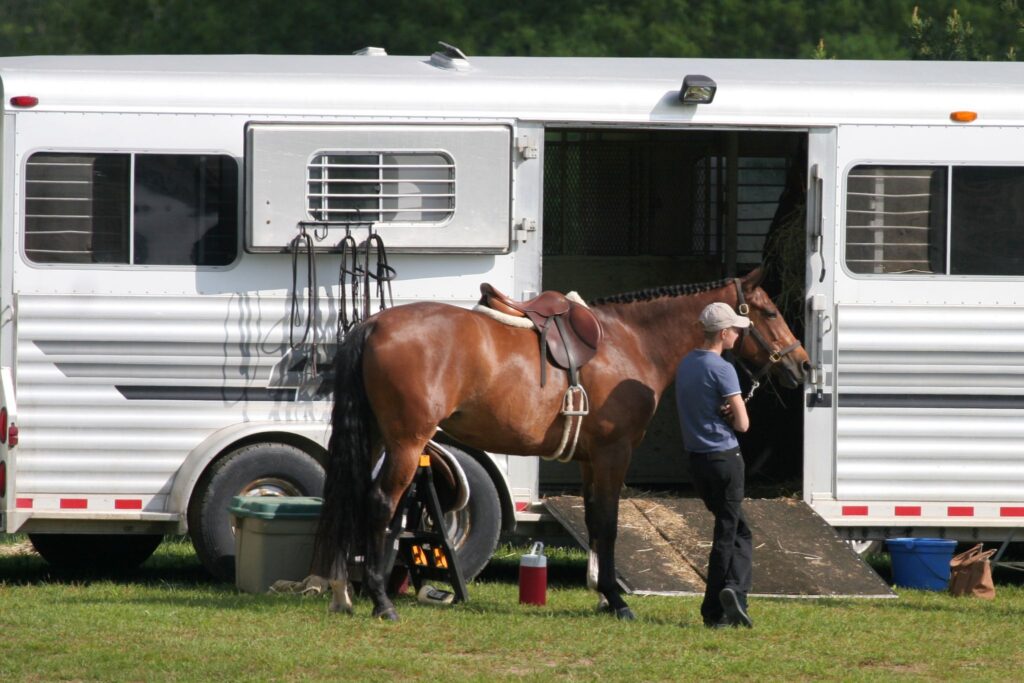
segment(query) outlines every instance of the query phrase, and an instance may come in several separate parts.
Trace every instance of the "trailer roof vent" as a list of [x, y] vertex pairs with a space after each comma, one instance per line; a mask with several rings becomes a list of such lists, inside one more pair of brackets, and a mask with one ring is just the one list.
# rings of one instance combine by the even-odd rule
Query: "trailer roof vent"
[[385, 48], [368, 46], [353, 52], [353, 55], [377, 57], [380, 56], [387, 56], [388, 54]]
[[467, 71], [472, 69], [468, 59], [460, 49], [452, 45], [439, 41], [442, 49], [433, 53], [430, 57], [430, 64], [439, 68], [460, 71]]

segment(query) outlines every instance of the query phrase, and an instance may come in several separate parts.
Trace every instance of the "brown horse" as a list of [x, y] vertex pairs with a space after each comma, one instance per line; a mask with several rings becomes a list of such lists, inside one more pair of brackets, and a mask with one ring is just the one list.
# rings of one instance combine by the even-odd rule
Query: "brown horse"
[[[333, 424], [321, 520], [316, 537], [320, 571], [345, 580], [345, 559], [352, 554], [365, 556], [365, 588], [373, 600], [375, 617], [398, 619], [387, 593], [386, 532], [396, 508], [415, 473], [420, 455], [438, 428], [460, 442], [484, 451], [517, 455], [554, 454], [563, 436], [563, 419], [559, 412], [567, 385], [565, 374], [550, 367], [545, 388], [538, 381], [540, 354], [535, 331], [504, 325], [478, 312], [439, 303], [416, 303], [382, 311], [351, 331], [338, 351]], [[760, 286], [760, 268], [743, 278], [641, 291], [595, 301], [591, 307], [603, 327], [604, 337], [596, 356], [581, 369], [581, 381], [590, 398], [590, 412], [583, 422], [574, 458], [581, 466], [586, 522], [598, 570], [597, 588], [610, 611], [624, 620], [634, 618], [616, 588], [614, 561], [619, 495], [631, 457], [683, 357], [703, 341], [697, 317], [706, 304], [720, 300], [748, 312], [754, 331], [737, 344], [739, 357], [790, 387], [800, 386], [809, 365], [807, 355]], [[380, 453], [386, 453], [379, 475], [371, 481], [371, 470]], [[352, 611], [347, 593], [337, 609]]]

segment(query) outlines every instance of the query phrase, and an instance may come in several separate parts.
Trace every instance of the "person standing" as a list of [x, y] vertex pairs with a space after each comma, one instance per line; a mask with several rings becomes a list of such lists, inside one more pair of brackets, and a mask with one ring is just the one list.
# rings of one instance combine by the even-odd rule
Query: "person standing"
[[733, 348], [744, 329], [750, 326], [749, 318], [739, 315], [727, 303], [715, 302], [704, 308], [699, 318], [704, 331], [704, 343], [685, 357], [677, 368], [675, 390], [684, 448], [689, 455], [690, 471], [695, 489], [707, 508], [714, 516], [714, 535], [709, 557], [705, 595], [700, 609], [705, 626], [711, 628], [734, 626], [752, 627], [753, 623], [747, 611], [747, 596], [751, 588], [752, 566], [752, 535], [742, 510], [745, 465], [735, 433], [748, 431], [749, 421], [735, 368], [721, 357], [722, 352]]

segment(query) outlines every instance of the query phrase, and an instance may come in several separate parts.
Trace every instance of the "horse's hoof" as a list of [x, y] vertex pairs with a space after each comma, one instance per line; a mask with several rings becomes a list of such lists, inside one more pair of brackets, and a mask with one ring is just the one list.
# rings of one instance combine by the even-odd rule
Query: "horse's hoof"
[[329, 612], [336, 613], [353, 614], [353, 607], [348, 588], [348, 581], [333, 580], [328, 583], [332, 591], [331, 600], [329, 606]]
[[380, 612], [375, 611], [373, 616], [383, 621], [399, 622], [399, 617], [395, 608], [391, 607]]
[[610, 613], [612, 609], [606, 598], [602, 594], [594, 610], [598, 613]]
[[635, 615], [628, 606], [624, 606], [615, 610], [615, 615], [617, 619], [624, 621], [631, 621], [635, 620]]

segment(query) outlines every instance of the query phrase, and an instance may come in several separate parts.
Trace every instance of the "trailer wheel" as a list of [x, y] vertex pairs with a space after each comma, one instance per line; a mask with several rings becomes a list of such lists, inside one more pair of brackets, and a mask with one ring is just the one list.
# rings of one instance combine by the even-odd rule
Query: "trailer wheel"
[[865, 557], [871, 554], [875, 554], [883, 551], [883, 545], [881, 541], [873, 540], [848, 540], [847, 542], [856, 554], [861, 557]]
[[188, 510], [189, 533], [198, 557], [209, 572], [219, 579], [230, 582], [234, 580], [235, 567], [234, 530], [228, 508], [234, 496], [322, 496], [324, 477], [323, 467], [312, 457], [297, 447], [284, 444], [267, 442], [244, 446], [219, 459], [201, 477], [191, 498]]
[[36, 551], [50, 564], [56, 567], [76, 570], [119, 571], [133, 569], [148, 559], [164, 539], [160, 534], [29, 534], [29, 538]]
[[463, 451], [448, 445], [444, 447], [453, 454], [465, 473], [470, 492], [468, 502], [463, 509], [446, 514], [445, 519], [449, 535], [452, 540], [459, 566], [465, 580], [469, 581], [476, 577], [489, 562], [498, 544], [501, 525], [501, 511], [498, 491], [483, 466]]

